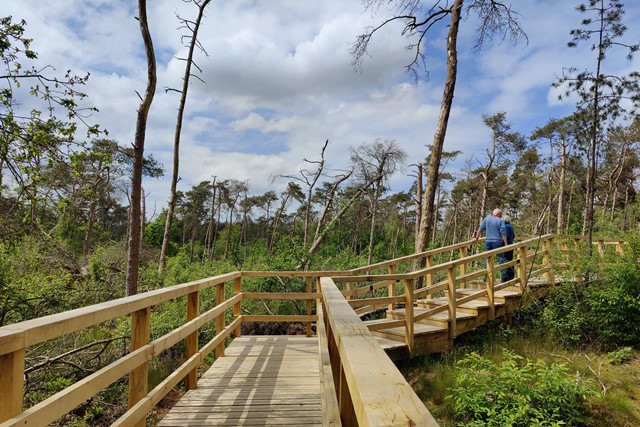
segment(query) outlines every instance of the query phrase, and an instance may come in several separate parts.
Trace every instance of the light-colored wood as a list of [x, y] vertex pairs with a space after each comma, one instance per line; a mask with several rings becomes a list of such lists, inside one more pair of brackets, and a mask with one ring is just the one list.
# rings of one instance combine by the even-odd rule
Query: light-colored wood
[[[404, 378], [355, 314], [330, 278], [321, 277], [323, 297], [326, 306], [328, 323], [337, 344], [338, 354], [331, 354], [332, 358], [339, 357], [343, 374], [357, 420], [359, 426], [437, 426], [435, 420]], [[409, 287], [406, 293], [411, 293]]]
[[[388, 292], [388, 296], [390, 297], [394, 297], [396, 293], [396, 281], [389, 281], [388, 288], [387, 286]], [[392, 264], [388, 266], [388, 273], [391, 274], [396, 274], [397, 272], [397, 264]], [[388, 309], [391, 310], [394, 308], [394, 302], [393, 304], [392, 302], [388, 304]]]
[[24, 381], [25, 353], [25, 349], [19, 349], [7, 354], [0, 355], [0, 422], [5, 421], [19, 414], [22, 410]]
[[518, 250], [518, 258], [519, 262], [518, 267], [518, 277], [520, 282], [521, 289], [525, 289], [527, 282], [527, 269], [526, 252], [526, 248], [520, 247]]
[[[200, 293], [197, 291], [188, 295], [187, 304], [187, 322], [188, 322], [196, 318], [199, 314]], [[188, 335], [185, 341], [186, 349], [186, 356], [188, 360], [197, 353], [198, 347], [198, 332], [195, 331], [189, 335]], [[197, 388], [197, 367], [194, 367], [187, 375], [185, 381], [186, 389], [189, 390]]]
[[[321, 295], [315, 295], [314, 298], [306, 301], [306, 314], [310, 317], [312, 314], [313, 299], [314, 299], [318, 299]], [[306, 280], [307, 290], [306, 288], [307, 294], [311, 294], [313, 290], [313, 277], [307, 277]], [[309, 338], [312, 334], [312, 323], [307, 321], [306, 328], [306, 334]]]
[[[235, 277], [233, 284], [233, 291], [234, 295], [238, 295], [241, 293], [242, 277]], [[234, 304], [233, 309], [233, 313], [234, 319], [238, 319], [241, 315], [241, 300]], [[241, 337], [241, 325], [239, 324], [236, 328], [233, 333], [236, 338]]]
[[[211, 321], [222, 311], [223, 312], [234, 303], [236, 299], [231, 299], [221, 306], [217, 306], [177, 329], [126, 355], [109, 365], [86, 377], [60, 392], [26, 410], [4, 423], [0, 424], [1, 427], [18, 426], [38, 426], [47, 425], [73, 409], [83, 402], [144, 363], [148, 362], [156, 355], [184, 339], [193, 331]], [[228, 335], [223, 335], [221, 340], [216, 340], [215, 344], [224, 343], [224, 338]], [[204, 347], [201, 352], [206, 353], [212, 350]], [[241, 318], [237, 320], [241, 322]]]
[[135, 295], [60, 313], [38, 318], [1, 328], [0, 339], [0, 355], [13, 351], [16, 340], [14, 336], [23, 334], [23, 338], [25, 347], [36, 344], [107, 321], [186, 295], [194, 291], [205, 289], [219, 283], [227, 282], [242, 273], [235, 272], [175, 286], [146, 292]]
[[[132, 313], [131, 320], [131, 352], [141, 348], [149, 343], [150, 335], [150, 308], [146, 308]], [[129, 372], [128, 395], [128, 408], [132, 407], [147, 395], [148, 385], [148, 362], [145, 362], [136, 367]], [[134, 424], [138, 427], [144, 427], [147, 422], [143, 419]]]
[[405, 303], [405, 296], [401, 295], [399, 296], [381, 297], [371, 298], [367, 298], [352, 300], [348, 300], [348, 304], [353, 308], [357, 308], [371, 305], [376, 307], [383, 306], [387, 305], [392, 307], [393, 310], [393, 303]]
[[[364, 323], [370, 331], [374, 331], [378, 330], [387, 329], [395, 327], [405, 327], [405, 320], [381, 319], [375, 319], [377, 320], [365, 321]], [[409, 346], [408, 342], [406, 346]]]
[[[277, 293], [255, 292], [243, 292], [244, 299], [252, 299], [275, 300], [309, 300], [309, 301], [320, 298], [320, 294], [311, 292], [303, 293]], [[307, 278], [312, 280], [312, 277]]]
[[410, 354], [414, 353], [414, 304], [413, 295], [414, 297], [413, 288], [413, 280], [407, 279], [405, 282], [405, 313], [405, 324], [406, 342]]
[[552, 266], [553, 258], [553, 244], [554, 242], [552, 238], [545, 241], [545, 249], [546, 253], [543, 260], [543, 264], [546, 269], [545, 276], [547, 280], [549, 285], [552, 286], [555, 284], [555, 275], [553, 271], [553, 264]]
[[456, 338], [457, 334], [456, 322], [457, 318], [456, 314], [457, 312], [456, 294], [457, 282], [456, 275], [454, 266], [447, 269], [448, 285], [447, 293], [449, 300], [448, 306], [449, 330], [449, 335], [450, 339]]
[[[216, 305], [218, 306], [222, 304], [225, 300], [225, 283], [218, 283], [216, 286]], [[225, 312], [221, 312], [216, 318], [216, 334], [220, 334], [225, 328]], [[215, 354], [216, 358], [224, 357], [224, 348], [225, 350], [224, 342], [221, 342], [216, 349]]]
[[[465, 276], [467, 273], [467, 266], [466, 262], [464, 262], [460, 264], [460, 276]], [[459, 248], [460, 254], [459, 258], [462, 259], [467, 257], [467, 246], [464, 246]]]
[[204, 346], [202, 350], [198, 352], [186, 361], [157, 386], [144, 398], [132, 407], [115, 422], [111, 427], [127, 427], [137, 425], [138, 420], [143, 420], [147, 413], [151, 411], [160, 400], [179, 383], [186, 373], [193, 370], [204, 361], [205, 357], [209, 355], [216, 347], [228, 337], [233, 329], [241, 322], [241, 317], [233, 321], [226, 330], [216, 336]]
[[[234, 340], [228, 348], [224, 357], [217, 359], [201, 379], [197, 390], [188, 391], [160, 422], [157, 426], [220, 425], [258, 425], [321, 426], [323, 417], [321, 390], [319, 344], [317, 337], [268, 336], [259, 338], [246, 336]], [[298, 349], [292, 353], [287, 350], [292, 346]]]
[[489, 256], [486, 260], [487, 269], [486, 286], [487, 295], [487, 299], [489, 303], [489, 311], [488, 316], [489, 320], [493, 320], [495, 317], [495, 308], [494, 287], [495, 283], [494, 256]]
[[308, 315], [243, 315], [244, 321], [247, 322], [300, 322], [314, 322], [318, 319], [316, 315], [306, 316]]
[[340, 427], [342, 426], [337, 398], [337, 394], [332, 371], [327, 339], [328, 340], [324, 321], [321, 308], [318, 312], [317, 332], [319, 345], [320, 378], [321, 392], [322, 414], [322, 423], [323, 427]]

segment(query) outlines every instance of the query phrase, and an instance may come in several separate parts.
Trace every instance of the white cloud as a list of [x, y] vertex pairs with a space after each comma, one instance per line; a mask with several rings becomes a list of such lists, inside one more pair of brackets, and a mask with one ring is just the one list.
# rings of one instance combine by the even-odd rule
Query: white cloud
[[[199, 38], [208, 55], [197, 51], [195, 62], [203, 70], [202, 81], [191, 79], [181, 138], [181, 190], [213, 176], [250, 181], [251, 192], [279, 191], [287, 184], [282, 180], [271, 183], [270, 176], [295, 173], [303, 158], [316, 159], [326, 138], [330, 141], [326, 154], [327, 166], [338, 170], [348, 167], [349, 149], [379, 137], [396, 139], [409, 155], [409, 164], [424, 160], [438, 119], [445, 66], [444, 46], [447, 26], [439, 26], [430, 36], [426, 50], [430, 80], [415, 86], [404, 70], [413, 53], [405, 51], [400, 25], [377, 33], [360, 72], [354, 72], [348, 46], [365, 27], [382, 19], [364, 10], [361, 2], [280, 0], [237, 0], [210, 3]], [[593, 64], [587, 49], [566, 49], [570, 29], [577, 27], [581, 19], [572, 2], [548, 0], [536, 2], [512, 2], [522, 15], [521, 22], [529, 38], [529, 45], [496, 44], [474, 53], [475, 24], [472, 17], [462, 23], [459, 41], [459, 77], [444, 150], [465, 150], [457, 165], [483, 148], [489, 139], [480, 115], [504, 110], [516, 129], [526, 133], [551, 118], [571, 111], [572, 103], [558, 101], [551, 85], [566, 66], [587, 67]], [[122, 145], [132, 142], [139, 97], [146, 87], [146, 61], [133, 3], [123, 0], [41, 2], [34, 0], [3, 0], [4, 13], [28, 20], [27, 36], [35, 38], [33, 45], [43, 64], [52, 64], [60, 74], [69, 69], [79, 74], [92, 73], [86, 89], [90, 103], [101, 111], [90, 119], [101, 123]], [[176, 14], [193, 20], [197, 11], [192, 3], [160, 0], [148, 3], [149, 20], [158, 63], [158, 89], [148, 118], [146, 149], [170, 170], [179, 94], [165, 88], [181, 89], [186, 51]], [[169, 186], [167, 177], [158, 181], [148, 180], [144, 186], [158, 207], [165, 205]], [[610, 70], [638, 70], [640, 63], [608, 58]], [[629, 2], [625, 18], [628, 25], [640, 18], [640, 7]], [[393, 178], [394, 191], [409, 189], [411, 179], [407, 174]], [[629, 33], [638, 40], [638, 28], [631, 27]]]

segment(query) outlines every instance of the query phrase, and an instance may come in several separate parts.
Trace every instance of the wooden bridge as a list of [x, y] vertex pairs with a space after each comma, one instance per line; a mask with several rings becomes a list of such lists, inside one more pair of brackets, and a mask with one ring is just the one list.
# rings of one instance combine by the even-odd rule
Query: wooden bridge
[[[577, 256], [579, 247], [585, 247], [582, 237], [545, 235], [491, 251], [471, 253], [479, 248], [470, 241], [347, 271], [265, 272], [238, 271], [2, 327], [0, 331], [0, 426], [43, 426], [55, 421], [123, 377], [128, 376], [129, 408], [113, 425], [145, 425], [147, 415], [169, 391], [184, 380], [187, 393], [159, 423], [163, 426], [226, 425], [437, 426], [436, 421], [394, 365], [395, 361], [450, 348], [457, 336], [495, 318], [507, 316], [520, 305], [524, 291], [556, 282], [556, 272], [566, 255]], [[124, 316], [131, 316], [130, 351], [126, 355], [30, 408], [23, 407], [25, 356], [29, 347]], [[150, 339], [150, 319], [163, 304], [184, 300], [187, 314], [185, 322], [161, 337]], [[181, 343], [187, 349], [183, 363], [150, 391], [148, 385], [149, 363], [161, 353]], [[241, 336], [241, 324], [249, 322], [295, 322], [303, 325], [304, 336]], [[302, 302], [304, 312], [290, 315], [244, 314], [243, 300], [285, 300]], [[274, 277], [300, 282], [295, 293], [252, 292], [256, 284]], [[624, 241], [600, 238], [594, 239], [598, 252], [624, 253]], [[496, 283], [497, 270], [513, 266], [517, 277], [505, 283]], [[513, 250], [515, 259], [498, 267], [494, 262], [495, 254]], [[216, 334], [206, 343], [199, 343], [199, 331], [214, 324]], [[198, 379], [198, 370], [210, 353], [215, 353], [215, 363]], [[207, 296], [213, 293], [216, 301], [206, 310], [199, 309]], [[362, 315], [372, 320], [361, 321]]]

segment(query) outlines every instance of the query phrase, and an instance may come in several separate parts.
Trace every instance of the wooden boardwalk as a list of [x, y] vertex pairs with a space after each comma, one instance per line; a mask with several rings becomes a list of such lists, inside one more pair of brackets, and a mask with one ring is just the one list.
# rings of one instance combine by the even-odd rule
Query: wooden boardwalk
[[317, 337], [295, 336], [247, 336], [236, 338], [225, 350], [225, 356], [217, 359], [198, 382], [198, 388], [187, 392], [160, 422], [158, 426], [259, 426], [276, 425], [311, 426], [322, 425], [322, 413], [319, 366], [319, 346]]

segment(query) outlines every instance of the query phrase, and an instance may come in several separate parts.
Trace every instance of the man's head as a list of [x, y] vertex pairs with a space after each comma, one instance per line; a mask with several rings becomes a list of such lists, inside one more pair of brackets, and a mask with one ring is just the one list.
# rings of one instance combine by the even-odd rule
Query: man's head
[[502, 217], [502, 210], [499, 208], [495, 208], [497, 209], [494, 209], [492, 214], [495, 216], [500, 217]]
[[507, 215], [505, 215], [501, 218], [503, 219], [505, 223], [510, 223], [510, 217]]

